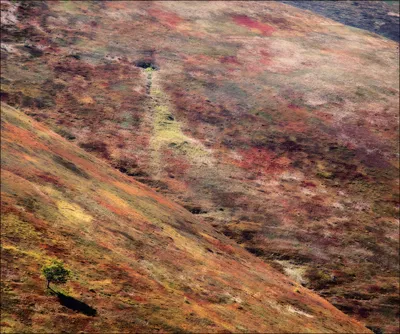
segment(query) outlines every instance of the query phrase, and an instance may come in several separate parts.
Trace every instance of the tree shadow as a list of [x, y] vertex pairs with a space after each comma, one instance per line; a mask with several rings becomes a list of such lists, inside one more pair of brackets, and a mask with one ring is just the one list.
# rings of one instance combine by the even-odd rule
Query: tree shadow
[[92, 317], [97, 315], [97, 310], [93, 308], [87, 304], [70, 296], [64, 295], [65, 294], [59, 292], [55, 292], [61, 305], [62, 305], [74, 311], [82, 313], [88, 316], [92, 316]]

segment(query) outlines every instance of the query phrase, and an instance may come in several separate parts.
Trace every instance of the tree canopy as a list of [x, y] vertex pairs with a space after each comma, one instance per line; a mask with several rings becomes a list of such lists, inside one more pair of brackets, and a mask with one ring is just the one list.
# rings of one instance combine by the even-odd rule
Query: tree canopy
[[58, 260], [53, 260], [52, 262], [43, 266], [42, 271], [43, 274], [47, 281], [47, 288], [50, 288], [50, 283], [61, 284], [62, 284], [66, 283], [71, 274], [70, 270], [66, 269], [64, 266], [63, 262]]

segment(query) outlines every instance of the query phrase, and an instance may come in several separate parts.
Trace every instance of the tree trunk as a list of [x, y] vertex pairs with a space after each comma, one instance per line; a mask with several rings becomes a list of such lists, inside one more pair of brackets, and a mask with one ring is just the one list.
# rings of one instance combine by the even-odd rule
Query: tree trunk
[[48, 279], [47, 284], [47, 288], [50, 289], [50, 281]]

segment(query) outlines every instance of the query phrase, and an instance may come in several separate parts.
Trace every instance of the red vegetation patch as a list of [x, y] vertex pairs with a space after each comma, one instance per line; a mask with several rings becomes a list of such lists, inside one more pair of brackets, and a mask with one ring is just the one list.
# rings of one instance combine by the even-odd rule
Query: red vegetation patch
[[222, 63], [231, 64], [240, 65], [242, 64], [238, 61], [236, 56], [225, 56], [221, 58], [220, 61]]
[[165, 171], [168, 172], [169, 176], [174, 176], [179, 175], [183, 176], [187, 173], [191, 166], [191, 165], [187, 160], [182, 157], [177, 156], [175, 155], [173, 150], [167, 149], [165, 152], [167, 156], [165, 163]]
[[55, 176], [51, 174], [47, 173], [42, 173], [44, 174], [38, 174], [37, 176], [42, 180], [47, 183], [50, 183], [57, 186], [62, 186], [63, 184], [58, 177]]
[[113, 1], [109, 2], [105, 2], [105, 6], [109, 8], [109, 10], [115, 9], [119, 10], [120, 9], [126, 9], [126, 5], [125, 2]]
[[297, 121], [293, 122], [287, 122], [289, 123], [285, 125], [285, 130], [288, 131], [295, 133], [302, 133], [309, 129], [308, 128], [304, 123], [304, 121]]
[[66, 61], [58, 62], [54, 68], [55, 73], [72, 73], [76, 75], [79, 75], [87, 79], [90, 79], [92, 74], [93, 74], [93, 67], [85, 63], [83, 63], [73, 59], [69, 59]]
[[175, 27], [184, 20], [174, 13], [164, 11], [157, 9], [152, 9], [148, 11], [152, 16], [156, 17], [162, 24], [165, 24], [171, 27]]
[[5, 123], [3, 127], [4, 132], [5, 131], [9, 131], [9, 140], [11, 140], [15, 143], [17, 143], [21, 145], [26, 148], [31, 147], [29, 148], [40, 149], [48, 152], [48, 148], [40, 142], [36, 140], [32, 134], [32, 133], [8, 123]]
[[315, 188], [316, 186], [316, 184], [312, 182], [308, 181], [302, 181], [301, 186], [304, 187], [308, 187]]
[[297, 105], [293, 104], [289, 104], [288, 107], [289, 109], [294, 110], [296, 111], [300, 109], [301, 108]]
[[245, 151], [238, 152], [242, 155], [242, 160], [239, 165], [243, 168], [253, 171], [256, 171], [259, 175], [264, 173], [273, 174], [279, 174], [286, 170], [290, 167], [292, 161], [288, 157], [284, 156], [278, 156], [273, 152], [266, 149], [262, 149], [254, 147]]
[[252, 169], [260, 167], [263, 168], [269, 168], [267, 167], [271, 165], [271, 163], [275, 156], [275, 153], [272, 152], [264, 149], [258, 149], [254, 147], [250, 149], [239, 153], [242, 155], [243, 159], [240, 165], [244, 168], [247, 169]]
[[80, 143], [79, 146], [83, 148], [87, 151], [90, 152], [94, 152], [101, 157], [106, 158], [106, 159], [110, 158], [110, 155], [108, 151], [107, 146], [104, 142], [98, 140], [94, 140], [96, 141], [93, 141], [85, 143]]
[[206, 234], [202, 235], [207, 239], [207, 241], [218, 249], [228, 254], [234, 254], [235, 252], [235, 248], [230, 245], [224, 243], [219, 240], [208, 235], [204, 235]]
[[126, 217], [128, 213], [126, 209], [127, 208], [120, 208], [114, 205], [112, 205], [107, 202], [100, 197], [97, 197], [96, 199], [97, 201], [101, 206], [106, 208], [112, 212], [122, 217]]
[[260, 52], [261, 56], [260, 63], [266, 65], [270, 65], [271, 63], [271, 54], [266, 50], [261, 50]]
[[40, 248], [48, 252], [48, 254], [52, 255], [52, 256], [56, 255], [57, 256], [70, 254], [69, 250], [65, 248], [61, 248], [56, 245], [42, 244], [41, 243]]
[[256, 29], [260, 31], [263, 35], [267, 36], [271, 36], [272, 34], [275, 30], [272, 26], [256, 21], [244, 15], [237, 15], [233, 17], [233, 19], [236, 24], [247, 27], [251, 29]]

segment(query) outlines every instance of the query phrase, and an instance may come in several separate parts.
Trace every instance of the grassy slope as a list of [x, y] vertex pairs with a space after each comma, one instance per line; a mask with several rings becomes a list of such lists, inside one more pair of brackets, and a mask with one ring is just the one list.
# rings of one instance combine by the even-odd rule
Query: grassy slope
[[[399, 254], [398, 193], [398, 125], [399, 89], [398, 44], [365, 31], [361, 31], [286, 5], [269, 2], [48, 2], [8, 4], [3, 12], [9, 13], [2, 30], [2, 98], [127, 174], [158, 189], [165, 196], [197, 213], [219, 230], [282, 271], [322, 294], [338, 307], [369, 325], [392, 332], [398, 329]], [[150, 75], [134, 64], [143, 60], [156, 62], [160, 69]]]
[[[4, 332], [102, 331], [100, 332], [149, 330], [186, 331], [317, 332], [365, 332], [364, 328], [343, 314], [321, 298], [294, 283], [222, 236], [215, 233], [209, 225], [144, 186], [121, 174], [15, 109], [2, 104], [2, 167], [1, 171], [2, 193], [2, 327]], [[46, 294], [44, 280], [40, 276], [40, 266], [50, 258], [62, 259], [73, 271], [73, 279], [63, 289], [65, 293], [94, 307], [98, 313], [94, 318], [58, 305], [56, 297]]]

